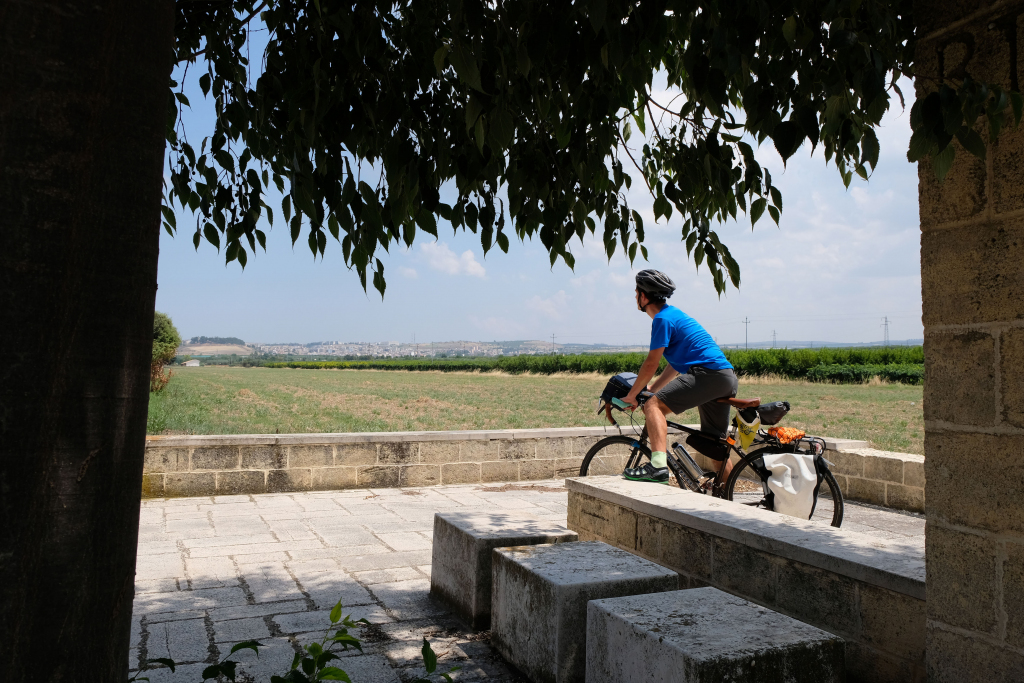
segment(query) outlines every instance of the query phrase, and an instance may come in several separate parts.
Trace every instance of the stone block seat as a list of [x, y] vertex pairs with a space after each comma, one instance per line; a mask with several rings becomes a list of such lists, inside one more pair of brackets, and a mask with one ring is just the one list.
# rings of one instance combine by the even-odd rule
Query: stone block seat
[[568, 526], [578, 532], [582, 541], [602, 541], [653, 560], [680, 573], [680, 588], [714, 587], [834, 634], [845, 641], [846, 679], [871, 683], [925, 683], [926, 600], [924, 544], [906, 537], [838, 528], [760, 510], [663, 485], [626, 481], [618, 477], [590, 477], [565, 480], [569, 493]]
[[643, 558], [603, 543], [594, 541], [495, 549], [493, 560], [491, 642], [501, 655], [534, 683], [581, 683], [585, 680], [586, 664], [587, 604], [590, 600], [676, 590], [678, 586], [678, 574]]
[[586, 681], [615, 681], [619, 683], [762, 683], [838, 683], [845, 681], [844, 640], [830, 633], [713, 588], [709, 587], [661, 593], [594, 600], [588, 603]]
[[486, 629], [490, 627], [491, 613], [492, 552], [496, 547], [522, 546], [578, 541], [578, 535], [563, 526], [520, 513], [440, 512], [434, 516], [430, 595], [444, 604], [474, 629]]

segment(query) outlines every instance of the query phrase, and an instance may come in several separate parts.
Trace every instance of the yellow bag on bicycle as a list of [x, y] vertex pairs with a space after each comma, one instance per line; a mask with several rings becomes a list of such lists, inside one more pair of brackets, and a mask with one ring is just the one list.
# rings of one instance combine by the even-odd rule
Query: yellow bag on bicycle
[[[754, 409], [747, 409], [749, 410], [738, 411], [732, 420], [737, 429], [737, 435], [741, 449], [745, 449], [749, 447], [754, 440], [761, 425], [761, 419], [759, 413]], [[746, 417], [743, 413], [747, 413]]]

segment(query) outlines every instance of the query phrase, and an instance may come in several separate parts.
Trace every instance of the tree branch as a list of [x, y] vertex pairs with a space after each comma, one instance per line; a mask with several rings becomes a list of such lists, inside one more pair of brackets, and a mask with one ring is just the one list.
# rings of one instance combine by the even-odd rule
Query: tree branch
[[634, 166], [640, 173], [652, 196], [654, 196], [653, 189], [648, 181], [646, 175], [636, 162], [629, 150], [625, 140], [623, 138], [620, 131], [616, 127], [617, 136], [622, 143], [622, 147], [630, 159]]
[[[239, 21], [239, 25], [247, 24], [264, 8], [268, 5], [268, 0], [263, 0], [251, 13]], [[206, 53], [209, 48], [205, 48], [178, 60], [177, 64], [184, 62], [192, 62], [200, 56]]]

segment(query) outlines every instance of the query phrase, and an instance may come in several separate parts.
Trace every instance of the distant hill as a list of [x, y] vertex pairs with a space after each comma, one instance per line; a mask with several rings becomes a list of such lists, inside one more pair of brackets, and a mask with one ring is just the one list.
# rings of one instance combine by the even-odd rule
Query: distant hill
[[246, 356], [253, 354], [254, 350], [241, 343], [237, 344], [219, 343], [207, 343], [195, 344], [190, 341], [177, 349], [178, 356], [188, 355], [195, 356], [235, 355]]
[[197, 336], [191, 338], [186, 344], [194, 345], [211, 344], [245, 346], [245, 342], [241, 339], [233, 337], [215, 337]]

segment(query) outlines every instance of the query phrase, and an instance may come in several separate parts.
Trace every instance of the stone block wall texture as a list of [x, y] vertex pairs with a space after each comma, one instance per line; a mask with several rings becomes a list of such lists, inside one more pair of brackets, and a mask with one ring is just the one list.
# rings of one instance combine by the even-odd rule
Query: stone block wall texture
[[647, 514], [592, 496], [569, 490], [568, 527], [578, 533], [581, 541], [600, 540], [644, 557], [680, 573], [680, 588], [715, 587], [837, 635], [846, 641], [846, 683], [923, 683], [925, 679], [925, 600], [881, 586], [797, 561], [773, 552]]
[[[584, 456], [599, 439], [619, 432], [610, 427], [485, 431], [267, 435], [233, 435], [150, 437], [147, 441], [144, 470], [143, 498], [291, 492], [356, 488], [385, 488], [462, 483], [484, 483], [530, 481], [577, 476]], [[924, 511], [924, 476], [921, 456], [870, 450], [863, 441], [826, 438], [828, 459], [847, 498], [911, 511]], [[711, 470], [711, 461], [695, 453], [699, 465]]]
[[[943, 183], [937, 182], [928, 159], [919, 164], [922, 286], [926, 368], [925, 397], [925, 470], [927, 477], [927, 662], [929, 682], [1024, 681], [1024, 129], [1006, 128], [995, 142], [988, 142], [987, 122], [981, 120], [988, 153], [983, 161], [957, 148], [957, 158]], [[917, 98], [925, 97], [940, 81], [954, 82], [965, 77], [1019, 91], [1024, 73], [1024, 1], [914, 2], [919, 41], [916, 48]]]
[[207, 496], [229, 494], [290, 492], [355, 488], [384, 488], [449, 484], [529, 481], [577, 476], [584, 456], [597, 440], [614, 432], [608, 427], [483, 431], [265, 435], [235, 435], [149, 437], [144, 464], [143, 497]]

